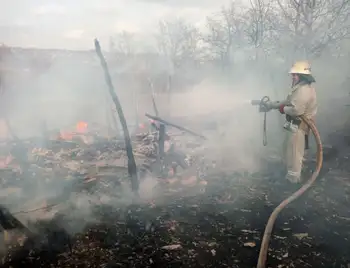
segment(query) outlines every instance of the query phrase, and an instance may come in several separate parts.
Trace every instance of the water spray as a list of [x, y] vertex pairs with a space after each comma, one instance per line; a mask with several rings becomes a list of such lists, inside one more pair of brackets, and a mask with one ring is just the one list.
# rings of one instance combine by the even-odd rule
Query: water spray
[[[303, 115], [296, 117], [295, 120], [302, 120], [311, 130], [316, 141], [317, 146], [317, 150], [316, 167], [311, 177], [302, 187], [280, 203], [274, 210], [271, 214], [266, 225], [262, 241], [260, 248], [259, 258], [258, 259], [257, 268], [266, 268], [266, 263], [268, 251], [269, 243], [274, 225], [278, 215], [286, 206], [298, 198], [310, 188], [317, 178], [321, 169], [323, 162], [323, 149], [321, 139], [318, 130], [313, 121], [309, 119]], [[264, 130], [266, 130], [266, 114], [271, 108], [271, 103], [270, 98], [266, 96], [259, 100], [252, 100], [251, 104], [255, 106], [259, 106], [259, 111], [265, 113], [264, 126]]]

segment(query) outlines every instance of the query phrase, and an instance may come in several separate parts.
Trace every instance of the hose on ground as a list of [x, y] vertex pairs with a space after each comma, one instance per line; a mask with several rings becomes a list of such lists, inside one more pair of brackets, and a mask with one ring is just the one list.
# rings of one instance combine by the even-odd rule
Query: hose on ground
[[321, 169], [323, 162], [323, 149], [321, 139], [318, 130], [313, 121], [303, 116], [299, 116], [308, 126], [311, 130], [316, 141], [317, 146], [317, 150], [316, 167], [311, 177], [302, 187], [280, 203], [274, 210], [271, 214], [266, 225], [261, 245], [260, 250], [257, 266], [257, 268], [265, 268], [266, 266], [267, 257], [269, 245], [269, 243], [274, 225], [277, 217], [282, 210], [289, 204], [298, 198], [310, 188], [317, 178]]

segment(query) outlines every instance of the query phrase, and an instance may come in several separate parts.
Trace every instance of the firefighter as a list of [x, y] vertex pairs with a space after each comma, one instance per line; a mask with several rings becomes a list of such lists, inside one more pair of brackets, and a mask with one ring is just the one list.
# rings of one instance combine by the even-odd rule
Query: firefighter
[[281, 102], [274, 102], [270, 104], [272, 109], [277, 109], [286, 116], [286, 121], [283, 127], [287, 130], [286, 146], [285, 150], [286, 154], [285, 159], [287, 172], [286, 179], [293, 183], [300, 183], [302, 167], [305, 151], [308, 147], [308, 137], [310, 130], [306, 124], [302, 120], [298, 119], [298, 116], [303, 115], [312, 121], [317, 113], [317, 101], [316, 92], [313, 84], [316, 82], [311, 72], [311, 65], [306, 61], [297, 61], [292, 67], [289, 72], [292, 79], [292, 87], [290, 92], [285, 100]]

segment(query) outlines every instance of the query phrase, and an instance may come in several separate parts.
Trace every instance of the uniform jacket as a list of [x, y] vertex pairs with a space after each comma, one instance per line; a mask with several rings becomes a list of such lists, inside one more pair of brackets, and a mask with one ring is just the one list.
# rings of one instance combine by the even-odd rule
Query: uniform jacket
[[298, 116], [303, 115], [311, 119], [316, 115], [317, 111], [317, 102], [316, 93], [315, 89], [312, 84], [309, 84], [301, 82], [293, 87], [291, 91], [288, 95], [286, 99], [283, 103], [285, 104], [284, 111], [286, 115], [294, 116]]

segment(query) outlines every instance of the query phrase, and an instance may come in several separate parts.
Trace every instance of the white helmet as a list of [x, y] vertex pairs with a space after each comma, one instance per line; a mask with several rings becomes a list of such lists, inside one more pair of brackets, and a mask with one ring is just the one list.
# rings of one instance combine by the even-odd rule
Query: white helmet
[[302, 74], [311, 75], [311, 67], [309, 63], [310, 62], [304, 61], [296, 61], [290, 70], [289, 73], [292, 74]]

